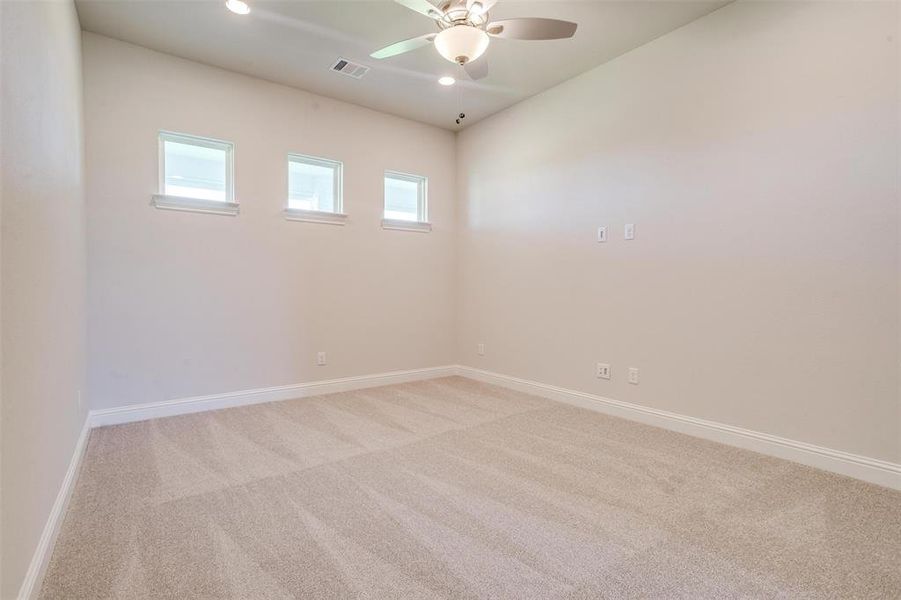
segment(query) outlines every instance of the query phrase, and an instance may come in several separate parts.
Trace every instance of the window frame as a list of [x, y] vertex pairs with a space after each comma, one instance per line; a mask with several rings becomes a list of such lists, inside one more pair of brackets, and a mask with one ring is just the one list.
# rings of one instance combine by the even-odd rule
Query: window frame
[[[156, 208], [227, 215], [237, 215], [239, 211], [239, 206], [235, 200], [235, 173], [234, 164], [235, 144], [229, 141], [213, 138], [165, 130], [159, 130], [158, 135], [158, 193], [152, 196], [152, 204]], [[166, 141], [225, 151], [225, 201], [184, 197], [166, 194], [166, 158], [165, 145]]]
[[[343, 182], [344, 163], [338, 160], [294, 152], [288, 152], [287, 157], [285, 178], [286, 184], [286, 190], [284, 216], [286, 220], [331, 224], [344, 225], [348, 216], [344, 211]], [[331, 168], [333, 172], [334, 205], [335, 210], [331, 211], [291, 208], [290, 203], [290, 165], [292, 161], [310, 165]]]
[[[382, 185], [383, 195], [382, 228], [387, 229], [426, 232], [431, 231], [431, 224], [428, 219], [428, 177], [394, 170], [384, 170]], [[418, 187], [417, 210], [417, 219], [413, 221], [398, 219], [390, 219], [385, 216], [387, 205], [386, 182], [387, 178], [416, 183]]]

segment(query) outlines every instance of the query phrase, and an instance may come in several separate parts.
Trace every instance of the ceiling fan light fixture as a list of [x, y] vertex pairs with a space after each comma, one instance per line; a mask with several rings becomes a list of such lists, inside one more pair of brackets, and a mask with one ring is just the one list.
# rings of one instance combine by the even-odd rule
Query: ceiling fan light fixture
[[435, 37], [434, 44], [440, 54], [449, 61], [460, 64], [465, 64], [479, 58], [486, 50], [490, 41], [489, 36], [481, 29], [467, 25], [457, 25], [443, 30]]
[[242, 0], [226, 0], [225, 4], [228, 9], [232, 12], [241, 15], [245, 15], [250, 13], [250, 8], [247, 3]]

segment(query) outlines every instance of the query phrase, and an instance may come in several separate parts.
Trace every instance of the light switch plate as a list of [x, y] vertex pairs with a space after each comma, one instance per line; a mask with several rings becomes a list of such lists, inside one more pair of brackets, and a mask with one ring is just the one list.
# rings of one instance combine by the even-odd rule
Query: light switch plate
[[597, 228], [597, 242], [601, 243], [607, 241], [607, 226], [602, 226]]
[[635, 236], [635, 224], [626, 224], [624, 230], [624, 239], [629, 240], [633, 240]]

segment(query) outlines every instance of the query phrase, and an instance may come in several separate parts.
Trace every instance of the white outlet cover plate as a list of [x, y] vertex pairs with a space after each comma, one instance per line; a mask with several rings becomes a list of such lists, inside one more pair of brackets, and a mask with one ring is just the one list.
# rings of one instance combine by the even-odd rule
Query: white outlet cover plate
[[628, 373], [628, 379], [629, 383], [634, 384], [639, 384], [639, 368], [629, 368]]

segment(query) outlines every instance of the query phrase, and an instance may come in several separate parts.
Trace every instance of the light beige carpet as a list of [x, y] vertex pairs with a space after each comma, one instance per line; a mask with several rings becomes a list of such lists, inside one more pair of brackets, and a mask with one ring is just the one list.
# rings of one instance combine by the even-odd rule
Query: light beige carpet
[[80, 476], [40, 596], [57, 599], [146, 598], [517, 598], [901, 598], [901, 494], [817, 470], [459, 378], [450, 378], [102, 428], [92, 432]]

